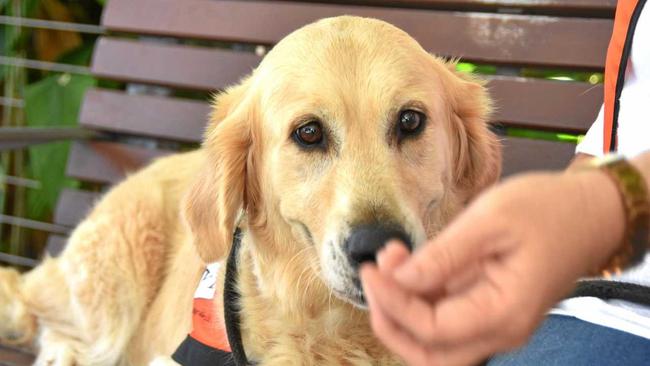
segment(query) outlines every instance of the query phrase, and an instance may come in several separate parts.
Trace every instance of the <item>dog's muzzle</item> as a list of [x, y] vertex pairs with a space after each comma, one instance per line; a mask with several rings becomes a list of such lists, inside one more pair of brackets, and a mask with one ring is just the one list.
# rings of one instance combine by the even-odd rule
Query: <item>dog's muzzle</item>
[[363, 263], [369, 261], [375, 262], [377, 253], [389, 240], [396, 239], [402, 241], [411, 252], [413, 245], [410, 237], [400, 225], [373, 223], [375, 224], [366, 224], [354, 227], [344, 244], [345, 253], [351, 266], [356, 270]]

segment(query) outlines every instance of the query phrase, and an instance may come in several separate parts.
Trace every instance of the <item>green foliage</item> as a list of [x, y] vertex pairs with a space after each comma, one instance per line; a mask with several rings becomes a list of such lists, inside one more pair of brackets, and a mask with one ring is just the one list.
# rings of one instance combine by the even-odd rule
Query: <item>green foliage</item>
[[[578, 81], [587, 82], [593, 84], [598, 84], [604, 82], [604, 77], [603, 73], [593, 72], [589, 72], [573, 71], [557, 69], [543, 69], [523, 68], [519, 70], [518, 76], [533, 78], [537, 78], [561, 81]], [[496, 74], [498, 70], [496, 66], [464, 62], [459, 62], [456, 66], [457, 71], [489, 75]]]
[[563, 133], [548, 132], [544, 131], [515, 128], [507, 128], [506, 133], [507, 136], [533, 139], [553, 141], [563, 142], [576, 144], [579, 143], [584, 136], [580, 135], [575, 135]]
[[[4, 207], [5, 203], [6, 191], [6, 184], [4, 183], [4, 179], [0, 179], [0, 208]], [[2, 164], [0, 164], [0, 178], [5, 178], [6, 174], [5, 170]]]
[[578, 81], [587, 82], [593, 84], [603, 83], [604, 77], [603, 73], [585, 72], [561, 70], [547, 69], [539, 70], [541, 69], [532, 69], [526, 68], [521, 70], [521, 76], [526, 77], [541, 78], [562, 81]]
[[[32, 127], [43, 126], [65, 126], [76, 125], [83, 95], [88, 88], [97, 84], [93, 77], [67, 74], [55, 74], [35, 83], [28, 85], [25, 92], [25, 109], [27, 125]], [[35, 219], [42, 219], [54, 208], [60, 190], [64, 187], [76, 186], [76, 182], [65, 177], [65, 168], [69, 147], [69, 142], [36, 146], [29, 149], [30, 173], [32, 178], [41, 182], [42, 186], [41, 190], [29, 190], [27, 197], [28, 216]]]
[[94, 48], [94, 44], [86, 43], [79, 47], [65, 54], [57, 60], [58, 63], [78, 65], [88, 65], [90, 62]]
[[496, 74], [497, 70], [496, 66], [490, 65], [485, 65], [463, 62], [459, 62], [456, 66], [457, 71], [462, 72], [474, 73], [481, 74], [489, 75]]
[[[40, 0], [21, 0], [20, 3], [20, 8], [16, 10], [18, 10], [22, 16], [26, 16], [29, 17], [34, 15], [37, 9]], [[0, 12], [4, 12], [8, 15], [17, 15], [14, 10], [15, 10], [11, 3], [11, 0], [0, 0]]]

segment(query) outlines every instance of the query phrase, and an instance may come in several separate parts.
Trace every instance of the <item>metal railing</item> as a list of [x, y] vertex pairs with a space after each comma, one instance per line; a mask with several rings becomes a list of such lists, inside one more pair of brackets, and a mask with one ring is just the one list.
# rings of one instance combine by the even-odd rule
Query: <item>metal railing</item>
[[97, 132], [77, 127], [6, 127], [0, 129], [0, 151], [20, 149], [33, 145], [58, 141], [65, 140], [70, 140], [87, 139], [98, 136]]
[[0, 15], [0, 25], [10, 25], [20, 27], [65, 31], [69, 31], [90, 34], [96, 34], [100, 35], [106, 33], [104, 27], [97, 25], [78, 23], [55, 21], [39, 19], [19, 17]]
[[76, 74], [81, 74], [85, 75], [90, 74], [90, 70], [88, 67], [75, 65], [50, 62], [20, 58], [3, 56], [0, 56], [0, 65], [11, 66], [48, 71]]
[[[94, 138], [98, 133], [77, 127], [0, 127], [0, 152], [11, 150], [21, 150], [34, 145], [52, 142]], [[19, 32], [27, 28], [80, 33], [94, 35], [101, 35], [106, 34], [106, 30], [101, 25], [86, 24], [39, 19], [21, 17], [18, 13], [17, 16], [0, 15], [0, 25], [14, 27]], [[19, 54], [2, 54], [0, 58], [0, 67], [4, 67], [8, 70], [30, 69], [69, 74], [90, 75], [90, 67], [64, 63], [43, 61], [27, 58]], [[65, 235], [69, 232], [69, 227], [38, 221], [0, 212], [0, 224]], [[8, 93], [0, 97], [0, 106], [10, 113], [24, 113], [25, 101], [22, 95], [13, 93]], [[39, 181], [18, 176], [0, 175], [0, 183], [22, 189], [43, 189], [42, 185]], [[33, 267], [39, 262], [33, 259], [6, 253], [0, 253], [0, 261], [21, 266]]]

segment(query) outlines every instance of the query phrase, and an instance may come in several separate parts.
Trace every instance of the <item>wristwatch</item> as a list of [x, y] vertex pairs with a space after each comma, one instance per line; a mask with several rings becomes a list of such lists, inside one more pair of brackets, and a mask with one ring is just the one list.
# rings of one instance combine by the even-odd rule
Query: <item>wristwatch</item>
[[641, 262], [650, 247], [650, 200], [646, 182], [640, 171], [626, 160], [622, 155], [610, 154], [593, 160], [590, 165], [597, 168], [606, 173], [616, 186], [624, 205], [625, 217], [625, 229], [623, 241], [619, 248], [599, 272], [606, 277], [619, 273], [624, 269], [635, 265]]

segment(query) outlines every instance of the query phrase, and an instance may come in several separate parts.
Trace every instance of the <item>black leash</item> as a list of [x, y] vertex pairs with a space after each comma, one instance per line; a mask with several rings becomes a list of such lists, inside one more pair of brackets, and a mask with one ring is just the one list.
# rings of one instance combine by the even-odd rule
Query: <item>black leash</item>
[[611, 299], [623, 300], [643, 305], [650, 306], [650, 287], [637, 284], [616, 281], [600, 280], [583, 280], [578, 282], [576, 287], [573, 292], [568, 298], [583, 297], [596, 297], [605, 300], [613, 300]]
[[228, 258], [226, 267], [224, 291], [223, 295], [224, 305], [224, 315], [227, 334], [229, 344], [232, 351], [232, 356], [237, 366], [245, 366], [252, 365], [248, 360], [243, 345], [240, 326], [241, 325], [240, 314], [241, 310], [240, 303], [241, 296], [237, 288], [237, 268], [238, 254], [241, 242], [241, 231], [238, 227], [234, 232], [231, 250]]

